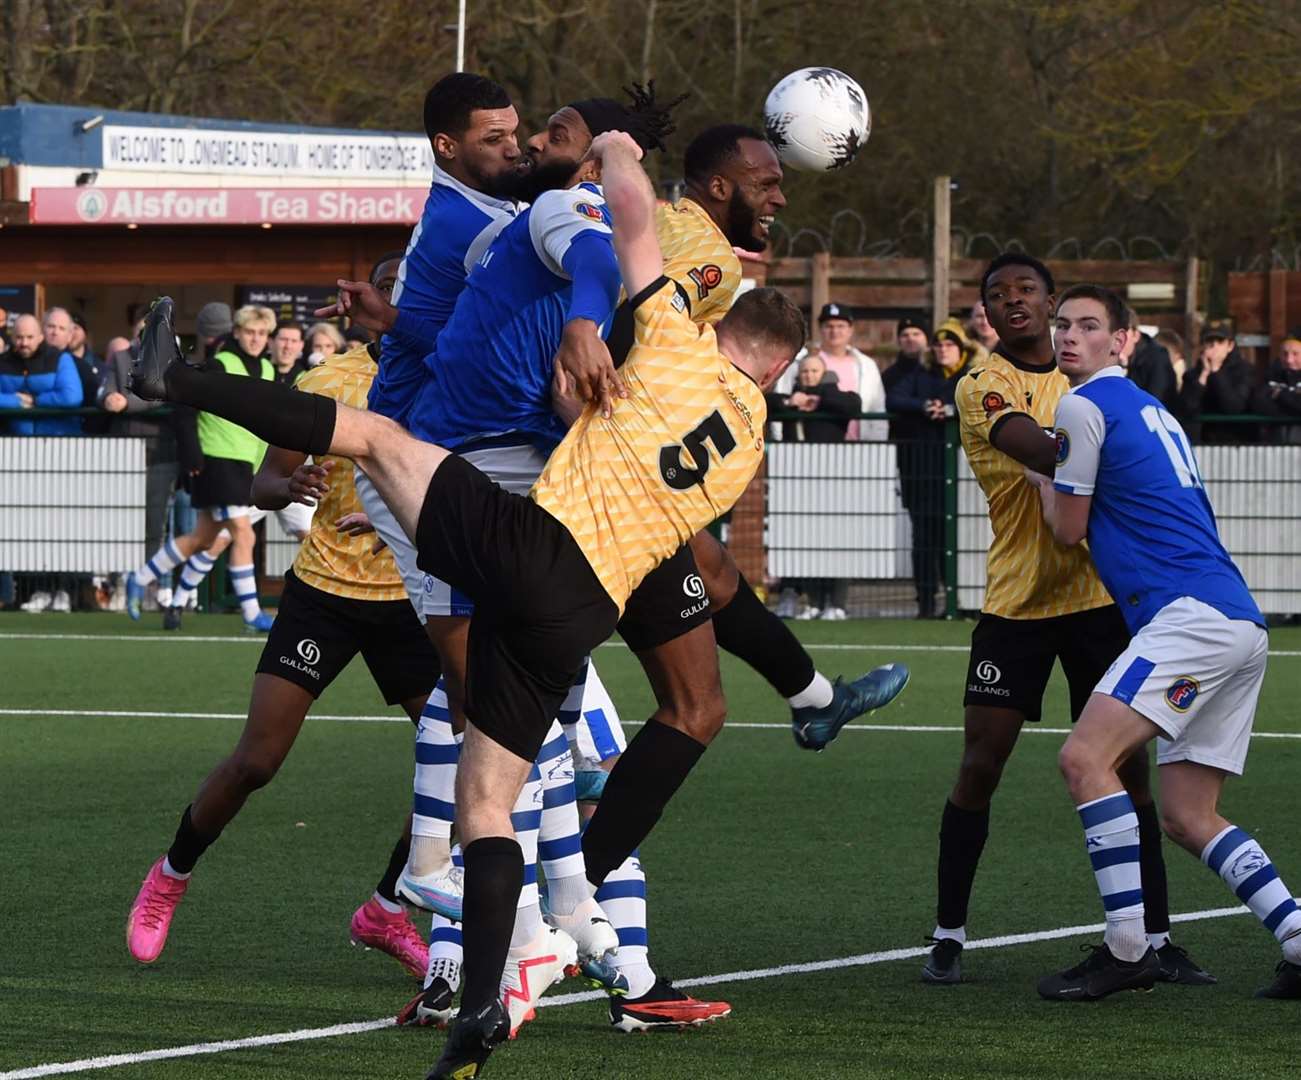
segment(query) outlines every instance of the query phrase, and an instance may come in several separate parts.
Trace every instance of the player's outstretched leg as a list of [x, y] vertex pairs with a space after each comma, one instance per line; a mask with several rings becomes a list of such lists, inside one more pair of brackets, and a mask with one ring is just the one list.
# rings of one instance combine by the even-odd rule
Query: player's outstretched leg
[[707, 531], [691, 537], [690, 548], [710, 601], [717, 647], [736, 655], [767, 680], [792, 708], [792, 730], [797, 744], [806, 749], [821, 750], [833, 740], [847, 723], [889, 703], [905, 688], [909, 672], [903, 664], [885, 665], [850, 683], [838, 678], [834, 684], [816, 669], [812, 659], [783, 620], [760, 601], [725, 547]]
[[683, 635], [651, 649], [637, 652], [657, 699], [657, 711], [631, 741], [610, 774], [596, 811], [583, 836], [583, 851], [588, 879], [596, 888], [640, 846], [723, 724], [726, 713], [711, 622], [705, 622]]

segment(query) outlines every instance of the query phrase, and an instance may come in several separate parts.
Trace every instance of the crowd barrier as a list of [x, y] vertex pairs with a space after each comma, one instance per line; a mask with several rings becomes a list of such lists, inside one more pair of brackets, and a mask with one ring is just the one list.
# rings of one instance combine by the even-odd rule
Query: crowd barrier
[[[986, 552], [991, 536], [984, 498], [960, 450], [955, 422], [948, 423], [944, 440], [919, 457], [908, 445], [885, 442], [826, 443], [768, 442], [761, 555], [769, 578], [779, 583], [850, 582], [856, 587], [849, 614], [913, 614], [914, 559], [933, 560], [937, 590], [936, 609], [939, 614], [979, 610], [983, 593]], [[155, 463], [156, 439], [112, 436], [0, 437], [0, 571], [24, 574], [121, 574], [139, 565], [146, 556], [146, 467]], [[1217, 512], [1221, 535], [1264, 610], [1275, 615], [1301, 615], [1301, 446], [1246, 444], [1201, 446], [1198, 455], [1207, 493]], [[292, 563], [298, 546], [271, 515], [265, 525], [262, 572], [280, 578]], [[911, 462], [913, 513], [905, 505], [899, 466]], [[888, 604], [873, 601], [873, 590], [892, 597]], [[914, 544], [916, 522], [927, 533]], [[1247, 422], [1257, 431], [1263, 418], [1250, 418]]]

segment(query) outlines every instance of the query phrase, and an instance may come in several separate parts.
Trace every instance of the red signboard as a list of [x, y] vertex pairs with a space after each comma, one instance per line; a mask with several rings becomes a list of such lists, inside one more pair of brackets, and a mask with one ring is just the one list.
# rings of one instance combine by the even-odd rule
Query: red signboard
[[412, 224], [418, 221], [425, 199], [425, 190], [409, 187], [299, 188], [99, 188], [37, 188], [32, 189], [28, 220], [36, 224], [85, 225], [323, 225]]

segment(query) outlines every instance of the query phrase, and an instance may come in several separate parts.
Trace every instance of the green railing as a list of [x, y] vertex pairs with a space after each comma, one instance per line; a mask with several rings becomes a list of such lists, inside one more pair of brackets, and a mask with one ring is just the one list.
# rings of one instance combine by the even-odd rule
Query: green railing
[[[934, 612], [951, 616], [980, 607], [988, 529], [985, 501], [961, 453], [956, 421], [949, 420], [924, 454], [914, 456], [913, 507], [903, 506], [900, 464], [910, 446], [890, 443], [768, 443], [769, 478], [765, 525], [768, 570], [784, 579], [852, 587], [858, 596], [854, 613], [909, 614], [916, 610], [916, 566], [923, 566], [923, 593], [927, 577], [934, 577]], [[1277, 444], [1273, 431], [1301, 424], [1287, 417], [1205, 416], [1202, 422], [1243, 429], [1241, 446], [1199, 446], [1199, 458], [1224, 539], [1267, 612], [1301, 614], [1301, 545], [1294, 544], [1301, 524], [1301, 447]], [[95, 565], [69, 566], [52, 558], [49, 572], [114, 573], [147, 557], [143, 526], [124, 507], [82, 506], [64, 495], [60, 507], [46, 506], [40, 482], [28, 483], [21, 498], [8, 491], [18, 482], [11, 448], [8, 462], [0, 454], [0, 510], [8, 527], [0, 536], [0, 571], [38, 569], [5, 557], [15, 543], [48, 544], [52, 553], [103, 534], [117, 555], [94, 555]], [[163, 417], [165, 408], [132, 414], [106, 414], [92, 407], [73, 410], [0, 410], [0, 419], [54, 415], [115, 416], [128, 420]], [[76, 473], [61, 463], [67, 455], [29, 462], [27, 475]], [[829, 419], [819, 413], [772, 413], [771, 421]], [[851, 419], [871, 422], [891, 419], [888, 413], [861, 413]], [[43, 440], [51, 455], [60, 454], [61, 439]], [[914, 524], [921, 539], [914, 545], [907, 535]], [[48, 522], [54, 512], [64, 515], [56, 528]], [[208, 579], [222, 593], [220, 572]]]
[[[938, 578], [933, 610], [951, 617], [981, 607], [989, 529], [986, 502], [961, 452], [957, 423], [951, 419], [932, 438], [930, 452], [909, 455], [906, 444], [769, 443], [766, 532], [768, 569], [777, 578], [826, 590], [822, 580], [838, 571], [855, 579], [856, 610], [861, 614], [910, 614], [924, 602], [910, 595], [919, 562], [923, 567], [922, 595], [928, 576]], [[1301, 421], [1252, 414], [1238, 417], [1206, 415], [1202, 423], [1236, 426], [1244, 431], [1241, 445], [1202, 445], [1197, 448], [1209, 496], [1216, 509], [1222, 537], [1245, 574], [1263, 608], [1278, 614], [1301, 613], [1301, 548], [1287, 535], [1301, 532], [1301, 446], [1278, 445], [1274, 431]], [[773, 412], [771, 421], [834, 417], [811, 413]], [[914, 470], [910, 493], [901, 473], [906, 465]], [[861, 413], [857, 420], [885, 420], [886, 413]], [[938, 575], [924, 568], [942, 566]]]

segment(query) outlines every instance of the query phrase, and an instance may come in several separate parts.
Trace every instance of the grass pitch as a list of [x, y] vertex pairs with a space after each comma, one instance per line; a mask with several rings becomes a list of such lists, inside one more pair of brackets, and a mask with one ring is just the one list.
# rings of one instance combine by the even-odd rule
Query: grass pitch
[[[939, 814], [956, 768], [968, 624], [878, 622], [798, 625], [823, 671], [854, 673], [894, 657], [911, 664], [914, 679], [902, 699], [861, 726], [944, 726], [948, 731], [849, 730], [823, 755], [795, 748], [783, 705], [749, 669], [723, 659], [734, 727], [721, 735], [641, 852], [648, 873], [652, 962], [679, 980], [734, 974], [694, 992], [731, 1001], [734, 1017], [704, 1030], [639, 1038], [610, 1032], [603, 1003], [591, 999], [544, 1009], [517, 1042], [493, 1055], [489, 1078], [786, 1078], [1296, 1077], [1296, 1003], [1254, 1001], [1250, 993], [1270, 976], [1278, 948], [1248, 914], [1197, 918], [1176, 927], [1176, 938], [1221, 979], [1220, 986], [1120, 996], [1093, 1006], [1042, 1003], [1033, 992], [1037, 976], [1072, 962], [1093, 933], [1035, 940], [1032, 935], [1100, 922], [1100, 910], [1074, 812], [1054, 768], [1061, 734], [1025, 734], [998, 793], [968, 929], [976, 939], [1026, 933], [1033, 940], [966, 952], [967, 984], [949, 989], [922, 985], [917, 956], [889, 960], [889, 950], [920, 950], [932, 923]], [[374, 887], [409, 802], [412, 729], [406, 722], [309, 721], [279, 777], [257, 796], [200, 863], [161, 960], [147, 969], [133, 963], [123, 942], [126, 912], [147, 866], [165, 849], [197, 784], [237, 737], [261, 640], [244, 637], [234, 617], [191, 617], [179, 636], [110, 616], [0, 616], [0, 927], [0, 1080], [93, 1071], [56, 1065], [124, 1054], [97, 1074], [109, 1080], [423, 1076], [442, 1045], [439, 1032], [384, 1028], [148, 1062], [147, 1051], [383, 1020], [416, 989], [395, 961], [348, 946], [347, 919]], [[1291, 737], [1255, 739], [1245, 780], [1229, 784], [1225, 814], [1258, 836], [1295, 892], [1301, 879], [1295, 779], [1301, 759], [1301, 631], [1277, 630], [1255, 729]], [[1237, 906], [1216, 876], [1167, 844], [1173, 911], [1193, 913]], [[598, 665], [630, 729], [650, 715], [651, 698], [633, 656], [618, 646], [599, 650]], [[328, 717], [392, 717], [358, 662], [317, 703]], [[1055, 677], [1043, 726], [1065, 727], [1065, 686]]]

